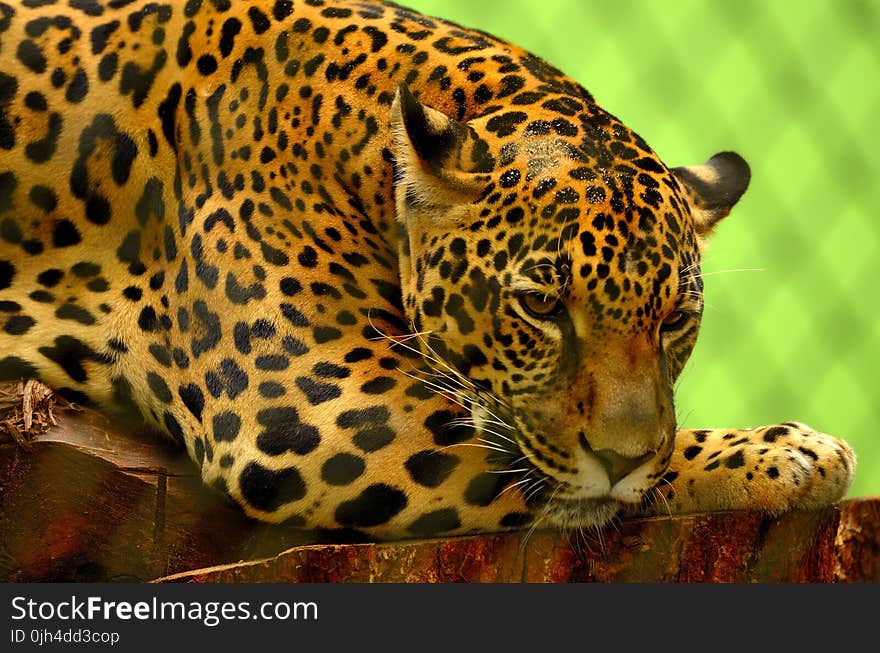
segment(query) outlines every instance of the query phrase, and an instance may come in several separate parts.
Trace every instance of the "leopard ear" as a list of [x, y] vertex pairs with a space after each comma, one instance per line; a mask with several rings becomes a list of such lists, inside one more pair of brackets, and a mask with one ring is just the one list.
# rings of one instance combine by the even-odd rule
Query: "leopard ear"
[[459, 164], [462, 148], [468, 137], [468, 128], [439, 111], [420, 103], [405, 86], [400, 85], [391, 107], [391, 125], [395, 163], [395, 192], [399, 216], [404, 215], [406, 207], [437, 208], [470, 203], [476, 199], [481, 189], [470, 174], [460, 168]]
[[723, 152], [715, 155], [702, 165], [675, 168], [671, 171], [684, 188], [698, 234], [707, 237], [720, 220], [725, 217], [747, 189], [750, 179], [750, 169], [744, 158], [733, 152]]

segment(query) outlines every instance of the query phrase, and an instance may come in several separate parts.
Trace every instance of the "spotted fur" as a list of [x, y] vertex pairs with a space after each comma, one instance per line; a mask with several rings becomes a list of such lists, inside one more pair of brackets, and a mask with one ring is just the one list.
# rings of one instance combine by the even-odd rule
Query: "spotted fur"
[[751, 507], [777, 512], [795, 506], [825, 505], [840, 498], [850, 483], [854, 457], [846, 444], [796, 423], [748, 430], [676, 431], [672, 387], [695, 342], [703, 303], [699, 256], [702, 241], [745, 191], [750, 171], [738, 154], [721, 153], [700, 166], [669, 169], [640, 137], [598, 106], [586, 90], [542, 60], [495, 37], [377, 1], [25, 0], [0, 5], [0, 377], [39, 377], [71, 400], [143, 419], [184, 445], [208, 483], [227, 493], [254, 518], [389, 539], [548, 525], [599, 526], [620, 511], [693, 510]]

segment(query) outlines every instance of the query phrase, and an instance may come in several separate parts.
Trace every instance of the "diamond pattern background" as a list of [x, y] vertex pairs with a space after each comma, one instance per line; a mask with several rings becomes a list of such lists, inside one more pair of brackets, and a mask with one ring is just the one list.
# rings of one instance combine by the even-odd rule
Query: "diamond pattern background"
[[880, 494], [880, 441], [875, 424], [880, 396], [880, 69], [880, 3], [876, 0], [614, 0], [403, 0], [415, 9], [499, 35], [541, 56], [586, 86], [602, 105], [642, 135], [670, 166], [702, 162], [715, 152], [733, 148], [752, 165], [752, 185], [728, 221], [718, 229], [704, 263], [707, 305], [699, 344], [677, 387], [678, 419], [684, 427], [749, 426], [795, 419], [846, 438], [855, 448], [860, 462], [850, 496]]

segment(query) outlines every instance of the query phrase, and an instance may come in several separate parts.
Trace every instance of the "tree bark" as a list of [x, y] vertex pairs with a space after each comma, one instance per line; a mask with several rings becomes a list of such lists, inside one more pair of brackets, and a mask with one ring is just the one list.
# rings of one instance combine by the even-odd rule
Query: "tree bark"
[[66, 405], [38, 385], [10, 384], [0, 386], [0, 580], [13, 581], [325, 582], [880, 582], [880, 498], [848, 500], [825, 510], [790, 513], [779, 518], [743, 511], [623, 520], [599, 532], [534, 531], [376, 544], [311, 544], [311, 533], [255, 522], [201, 483], [194, 467], [180, 451], [156, 436], [132, 433], [106, 416]]

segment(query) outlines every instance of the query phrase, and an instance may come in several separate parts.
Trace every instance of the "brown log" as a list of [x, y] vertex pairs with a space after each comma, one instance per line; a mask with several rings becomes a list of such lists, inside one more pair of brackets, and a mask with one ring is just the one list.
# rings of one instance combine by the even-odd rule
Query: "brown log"
[[567, 536], [558, 532], [512, 533], [393, 543], [301, 546], [261, 560], [223, 565], [171, 575], [157, 580], [168, 582], [640, 582], [880, 582], [880, 542], [877, 528], [880, 523], [880, 499], [857, 499], [820, 511], [792, 513], [777, 519], [746, 511], [626, 520], [601, 535]]
[[[255, 522], [202, 484], [193, 466], [179, 450], [157, 437], [134, 433], [104, 416], [54, 403], [36, 387], [0, 387], [0, 581], [58, 581], [280, 582], [574, 582], [591, 581], [684, 582], [880, 582], [880, 498], [849, 500], [826, 510], [790, 513], [777, 519], [746, 511], [625, 520], [600, 532], [565, 534], [555, 531], [522, 532], [379, 544], [309, 545], [310, 533]], [[9, 398], [17, 393], [23, 403]]]
[[273, 528], [246, 518], [238, 508], [202, 484], [195, 467], [178, 448], [154, 434], [132, 432], [130, 428], [94, 411], [48, 404], [39, 407], [44, 414], [34, 416], [38, 427], [25, 433], [26, 445], [3, 427], [12, 420], [15, 429], [23, 432], [21, 414], [10, 415], [9, 386], [0, 383], [0, 581], [138, 581], [209, 565], [264, 556], [310, 540], [308, 534], [293, 529]]

